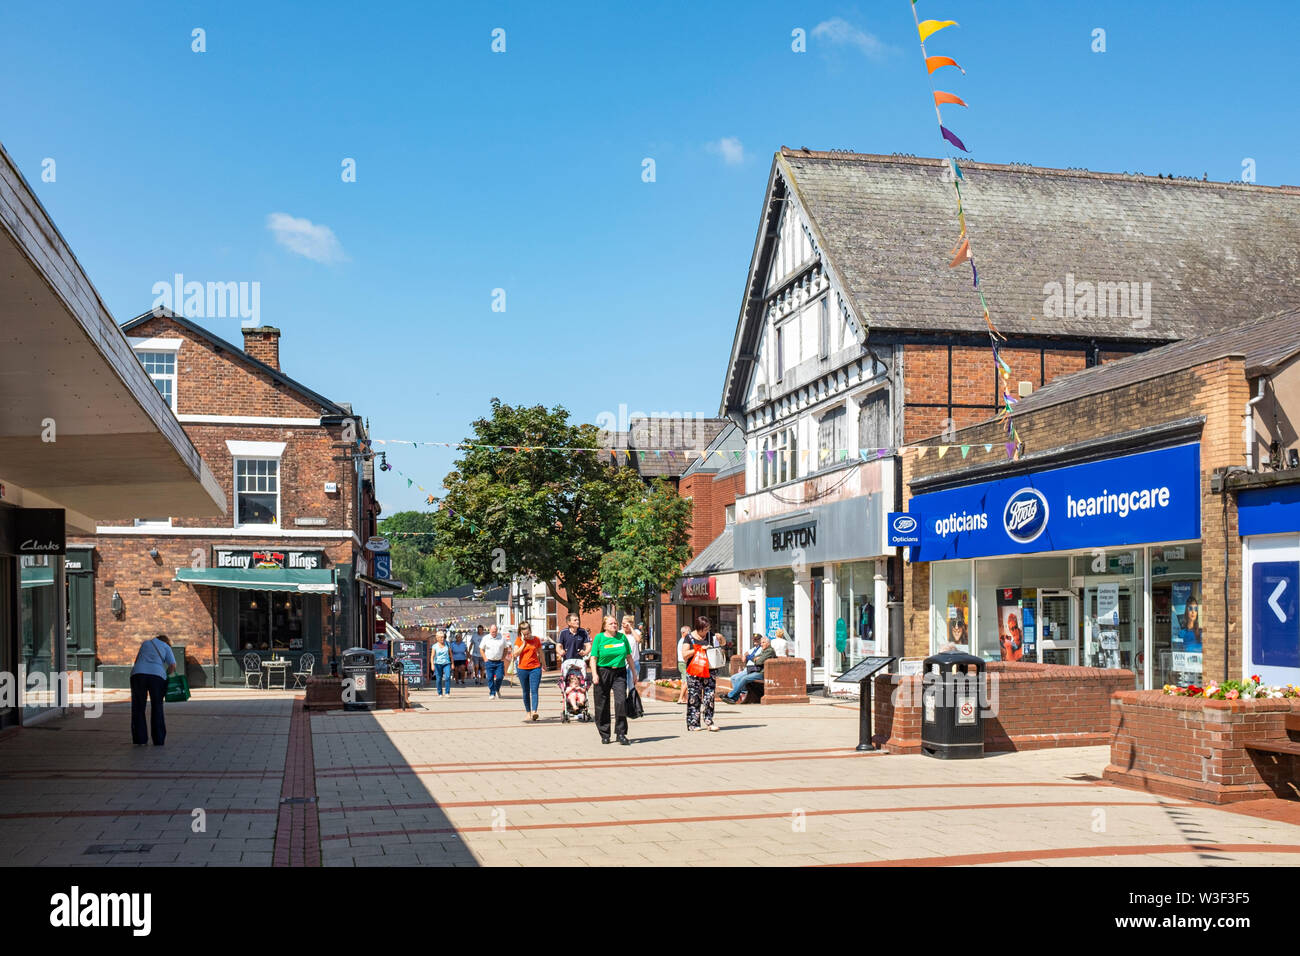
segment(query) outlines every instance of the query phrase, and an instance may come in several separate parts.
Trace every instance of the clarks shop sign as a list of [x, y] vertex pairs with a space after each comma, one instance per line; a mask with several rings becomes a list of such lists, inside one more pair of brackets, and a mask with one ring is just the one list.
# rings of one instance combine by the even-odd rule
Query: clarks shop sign
[[64, 509], [38, 509], [4, 508], [0, 510], [0, 553], [14, 555], [63, 555], [66, 549], [65, 514]]
[[277, 548], [253, 549], [238, 549], [214, 548], [214, 567], [219, 568], [254, 569], [322, 569], [325, 564], [325, 552], [318, 550], [304, 550]]

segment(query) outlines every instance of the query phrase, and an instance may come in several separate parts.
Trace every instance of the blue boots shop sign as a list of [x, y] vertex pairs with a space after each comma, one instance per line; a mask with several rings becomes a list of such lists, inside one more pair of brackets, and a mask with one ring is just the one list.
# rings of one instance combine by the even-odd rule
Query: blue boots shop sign
[[[920, 546], [913, 559], [922, 561], [1097, 548], [1200, 538], [1200, 477], [1199, 444], [1191, 444], [1066, 467], [1029, 472], [1011, 477], [912, 497], [906, 518], [914, 518], [919, 526]], [[891, 519], [891, 543], [897, 529]]]

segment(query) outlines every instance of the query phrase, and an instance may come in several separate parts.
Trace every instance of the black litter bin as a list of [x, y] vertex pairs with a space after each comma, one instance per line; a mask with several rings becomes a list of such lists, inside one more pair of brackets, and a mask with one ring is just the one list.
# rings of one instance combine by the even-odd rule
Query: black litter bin
[[639, 678], [643, 681], [650, 681], [658, 679], [662, 666], [661, 655], [659, 651], [653, 650], [646, 650], [640, 654], [640, 669]]
[[344, 710], [375, 710], [377, 702], [377, 684], [375, 656], [372, 651], [359, 647], [352, 647], [342, 653], [342, 669], [344, 681]]
[[555, 670], [558, 666], [558, 656], [555, 642], [544, 642], [542, 646], [543, 669], [548, 671]]
[[933, 655], [923, 662], [922, 699], [923, 719], [921, 733], [923, 754], [942, 759], [956, 759], [980, 757], [983, 753], [982, 707], [985, 699], [984, 682], [984, 660], [958, 651]]

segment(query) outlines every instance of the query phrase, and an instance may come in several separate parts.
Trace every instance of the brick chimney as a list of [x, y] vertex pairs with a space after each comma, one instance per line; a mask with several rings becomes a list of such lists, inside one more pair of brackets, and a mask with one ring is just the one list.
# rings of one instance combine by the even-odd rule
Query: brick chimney
[[281, 333], [278, 328], [267, 326], [243, 328], [244, 344], [244, 351], [249, 355], [280, 372], [279, 349], [279, 341]]

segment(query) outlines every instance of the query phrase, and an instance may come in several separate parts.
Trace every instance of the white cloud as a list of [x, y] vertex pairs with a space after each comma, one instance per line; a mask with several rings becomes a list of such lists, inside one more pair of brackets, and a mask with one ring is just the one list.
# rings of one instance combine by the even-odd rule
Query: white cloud
[[272, 232], [277, 243], [294, 253], [324, 264], [346, 261], [347, 257], [338, 239], [328, 226], [315, 224], [304, 218], [297, 218], [286, 213], [274, 212], [267, 217], [267, 227]]
[[719, 140], [708, 143], [706, 148], [710, 152], [720, 156], [727, 165], [740, 165], [745, 159], [743, 143], [736, 137], [724, 137]]
[[883, 59], [892, 49], [877, 37], [854, 26], [842, 18], [836, 17], [817, 24], [812, 31], [813, 36], [837, 45], [857, 46], [869, 59]]

